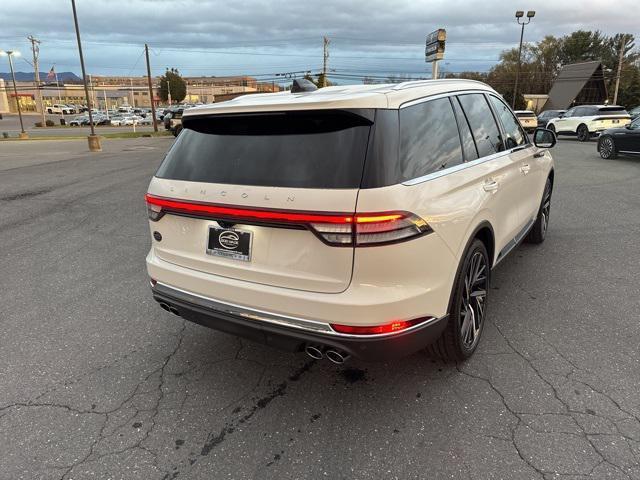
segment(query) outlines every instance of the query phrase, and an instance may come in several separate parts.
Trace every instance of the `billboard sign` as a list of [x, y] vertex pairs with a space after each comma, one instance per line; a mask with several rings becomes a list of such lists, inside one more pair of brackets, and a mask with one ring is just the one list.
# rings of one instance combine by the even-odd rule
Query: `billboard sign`
[[444, 55], [446, 38], [446, 29], [439, 29], [426, 36], [425, 51], [425, 62], [431, 62], [443, 59]]

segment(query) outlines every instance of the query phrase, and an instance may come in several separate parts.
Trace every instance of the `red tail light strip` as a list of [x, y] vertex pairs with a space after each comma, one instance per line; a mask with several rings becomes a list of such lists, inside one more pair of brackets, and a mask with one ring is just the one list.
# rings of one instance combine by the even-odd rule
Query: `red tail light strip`
[[396, 333], [403, 331], [432, 319], [432, 317], [428, 317], [411, 320], [401, 320], [392, 322], [387, 324], [371, 326], [358, 326], [335, 324], [330, 324], [334, 331], [344, 334], [357, 335], [375, 335]]
[[316, 222], [321, 223], [350, 224], [353, 222], [353, 216], [348, 214], [318, 214], [302, 212], [293, 212], [273, 210], [263, 210], [251, 208], [234, 207], [210, 204], [187, 202], [169, 199], [146, 194], [145, 199], [148, 205], [159, 207], [164, 211], [208, 216], [213, 217], [224, 217], [238, 219], [249, 219], [267, 221], [273, 221], [300, 224], [312, 223]]
[[279, 225], [294, 225], [309, 229], [321, 240], [328, 245], [346, 247], [355, 246], [374, 246], [405, 241], [432, 231], [428, 224], [421, 218], [409, 212], [397, 211], [374, 213], [325, 213], [261, 209], [183, 201], [146, 194], [145, 199], [147, 203], [149, 216], [152, 221], [158, 221], [166, 212], [215, 219], [230, 219], [241, 222], [255, 222]]

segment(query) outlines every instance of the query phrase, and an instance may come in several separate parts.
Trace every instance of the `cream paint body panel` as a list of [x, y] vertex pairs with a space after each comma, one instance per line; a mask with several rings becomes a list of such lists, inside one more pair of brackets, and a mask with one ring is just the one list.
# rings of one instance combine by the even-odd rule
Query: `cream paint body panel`
[[[526, 209], [524, 212], [525, 221], [529, 222], [536, 218], [539, 211], [546, 182], [552, 168], [553, 161], [549, 150], [534, 147], [530, 149], [531, 156], [525, 161], [532, 167], [523, 182], [523, 195], [526, 195], [524, 202]], [[534, 157], [535, 153], [544, 153], [544, 156]]]
[[[442, 176], [413, 185], [398, 185], [375, 189], [361, 190], [358, 200], [357, 211], [406, 210], [415, 213], [424, 219], [444, 242], [455, 257], [459, 259], [473, 230], [483, 221], [488, 221], [493, 228], [495, 239], [495, 253], [499, 252], [518, 232], [524, 224], [520, 210], [520, 194], [518, 190], [521, 175], [518, 162], [513, 160], [507, 152], [494, 158]], [[498, 182], [498, 191], [490, 192], [485, 191], [484, 184], [492, 181]], [[422, 252], [428, 259], [431, 254], [437, 257], [442, 252]], [[358, 252], [356, 252], [356, 268], [358, 263]]]
[[536, 146], [530, 145], [526, 148], [512, 153], [510, 155], [512, 159], [517, 165], [517, 169], [519, 176], [516, 196], [520, 209], [521, 222], [515, 234], [521, 233], [522, 229], [528, 226], [537, 213], [539, 209], [541, 194], [537, 194], [540, 187], [541, 172], [538, 166], [540, 160], [533, 156], [538, 150]]
[[[360, 260], [354, 270], [354, 276], [347, 290], [339, 293], [319, 293], [260, 284], [206, 273], [169, 263], [158, 257], [155, 242], [147, 258], [147, 268], [149, 276], [161, 283], [206, 297], [278, 314], [328, 323], [338, 323], [352, 325], [378, 325], [401, 319], [412, 319], [427, 316], [440, 317], [446, 314], [450, 292], [457, 261], [439, 236], [434, 233], [406, 242], [388, 246], [360, 248], [357, 253]], [[418, 261], [426, 252], [435, 252], [429, 259], [429, 266], [425, 270], [426, 260]]]
[[[150, 223], [151, 232], [159, 231], [163, 238], [160, 242], [154, 241], [155, 255], [164, 261], [205, 273], [252, 282], [308, 291], [335, 293], [343, 291], [347, 288], [351, 279], [353, 259], [353, 247], [329, 247], [307, 229], [289, 229], [264, 226], [236, 224], [234, 228], [252, 232], [251, 261], [247, 262], [206, 254], [209, 227], [218, 225], [215, 221], [168, 214], [158, 221]], [[354, 212], [358, 189], [331, 190], [245, 186], [167, 180], [154, 177], [148, 191], [153, 195], [192, 201], [249, 207], [336, 212]]]

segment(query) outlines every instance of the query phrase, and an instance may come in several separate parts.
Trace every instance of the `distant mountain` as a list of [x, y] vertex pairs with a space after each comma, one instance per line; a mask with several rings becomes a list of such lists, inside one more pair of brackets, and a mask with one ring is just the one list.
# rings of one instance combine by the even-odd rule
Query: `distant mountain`
[[[57, 74], [59, 82], [81, 82], [82, 79], [72, 72], [58, 72]], [[33, 81], [34, 77], [34, 72], [20, 72], [15, 72], [16, 81], [20, 82], [24, 82]], [[11, 81], [11, 72], [0, 72], [0, 77], [6, 81]], [[39, 74], [41, 81], [46, 81], [47, 79], [48, 71], [40, 71]]]

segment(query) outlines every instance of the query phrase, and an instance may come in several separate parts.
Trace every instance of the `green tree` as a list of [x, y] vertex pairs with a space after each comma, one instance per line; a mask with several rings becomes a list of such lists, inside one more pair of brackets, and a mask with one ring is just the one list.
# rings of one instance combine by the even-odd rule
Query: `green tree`
[[635, 67], [635, 65], [622, 73], [617, 103], [629, 109], [640, 105], [640, 67]]
[[165, 74], [159, 77], [160, 84], [158, 93], [161, 100], [165, 102], [168, 101], [169, 88], [170, 88], [171, 98], [172, 102], [179, 103], [186, 97], [186, 83], [180, 75], [178, 70], [174, 68], [166, 70]]

